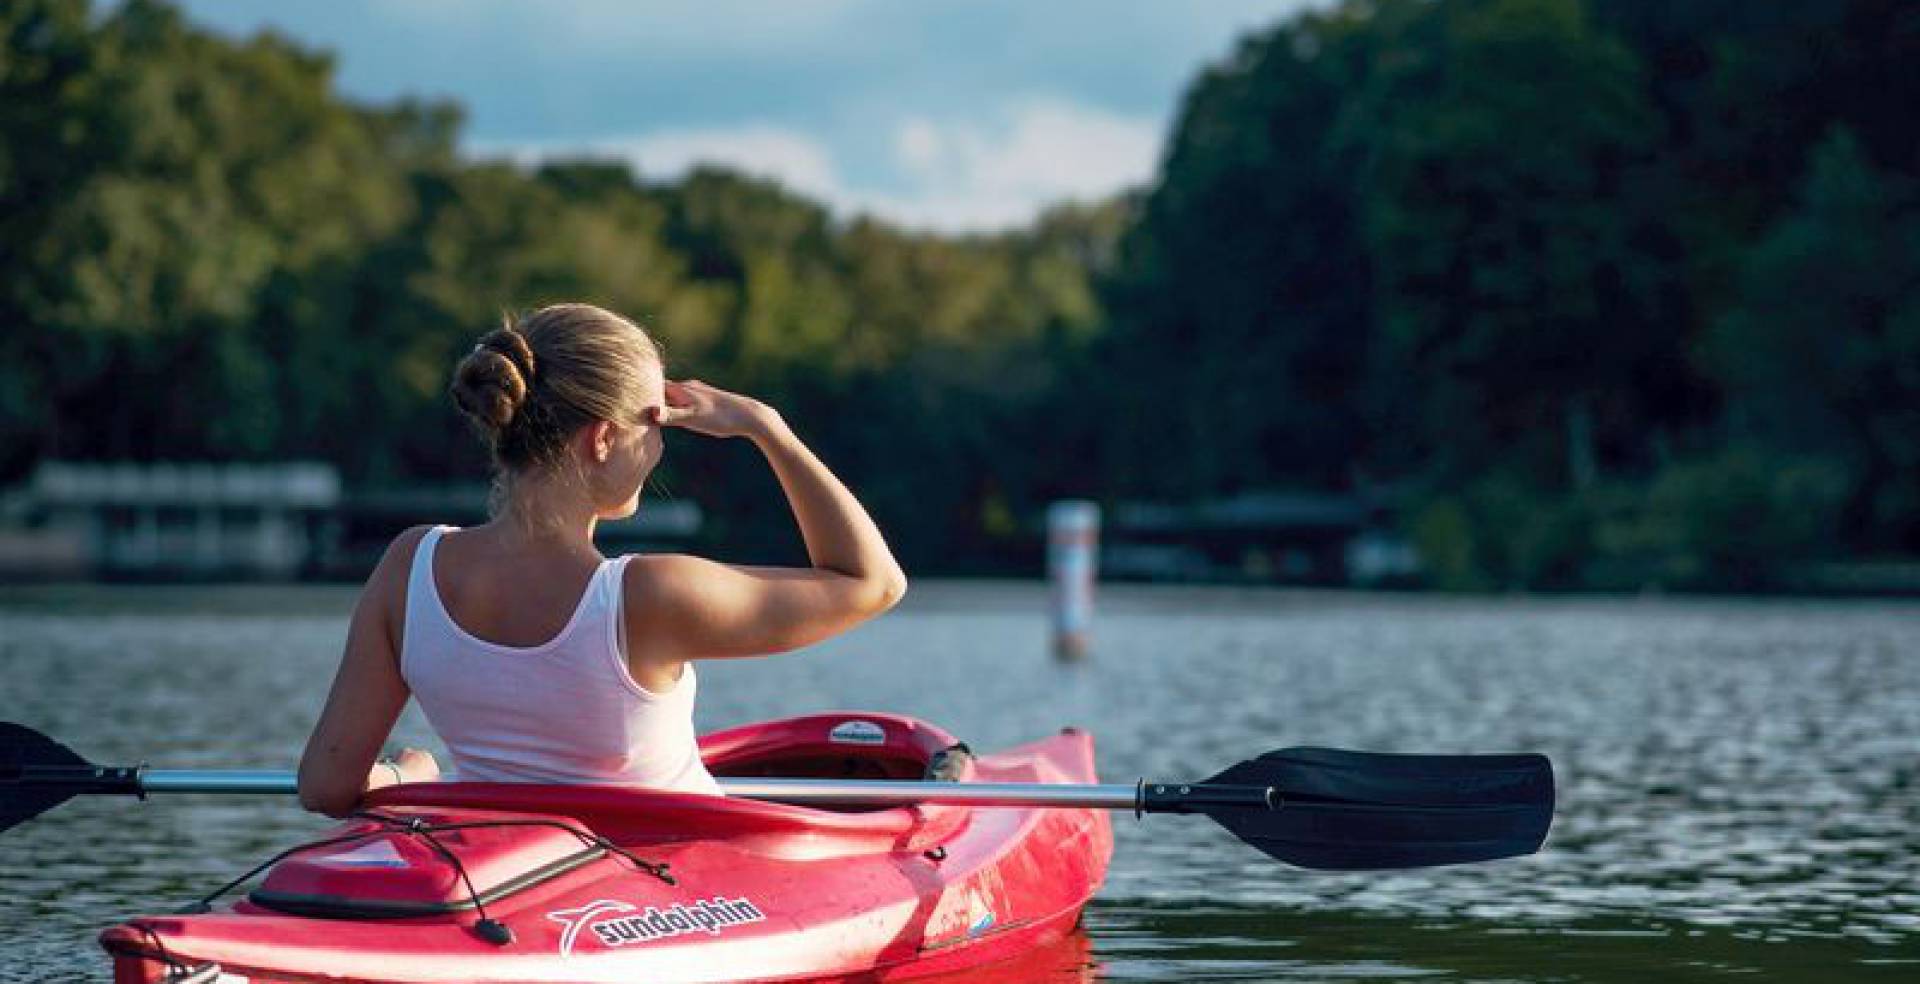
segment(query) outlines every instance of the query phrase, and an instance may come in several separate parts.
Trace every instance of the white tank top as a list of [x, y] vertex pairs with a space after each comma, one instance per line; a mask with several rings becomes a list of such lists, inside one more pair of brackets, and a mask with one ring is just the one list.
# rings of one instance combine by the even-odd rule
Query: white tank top
[[654, 695], [632, 679], [623, 656], [622, 585], [627, 556], [603, 561], [592, 576], [569, 622], [553, 639], [536, 647], [512, 647], [481, 640], [456, 625], [441, 599], [433, 575], [436, 546], [449, 527], [432, 528], [418, 543], [409, 577], [400, 672], [454, 761], [454, 778], [460, 781], [627, 784], [679, 791], [721, 794], [699, 756], [692, 719], [697, 680], [690, 662], [672, 692]]

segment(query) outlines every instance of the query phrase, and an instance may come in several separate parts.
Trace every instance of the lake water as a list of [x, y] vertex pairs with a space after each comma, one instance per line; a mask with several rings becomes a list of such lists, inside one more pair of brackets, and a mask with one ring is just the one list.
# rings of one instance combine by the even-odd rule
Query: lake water
[[[1147, 587], [1103, 589], [1092, 658], [1067, 666], [1050, 659], [1041, 584], [922, 583], [895, 614], [801, 655], [702, 667], [702, 728], [827, 708], [875, 708], [927, 717], [986, 750], [1079, 724], [1097, 735], [1104, 778], [1198, 778], [1266, 749], [1301, 743], [1418, 752], [1541, 750], [1557, 765], [1561, 806], [1546, 852], [1531, 858], [1455, 868], [1364, 874], [1315, 874], [1273, 863], [1202, 818], [1117, 816], [1112, 875], [1086, 917], [1088, 935], [1061, 958], [1074, 979], [1203, 982], [1315, 979], [1506, 981], [1713, 980], [1752, 974], [1775, 980], [1920, 980], [1920, 605], [1690, 600], [1485, 600]], [[0, 595], [0, 717], [46, 730], [97, 761], [175, 767], [291, 767], [323, 698], [343, 636], [350, 589], [12, 588]], [[80, 798], [0, 838], [0, 980], [104, 979], [94, 933], [123, 916], [178, 905], [323, 825], [283, 799], [191, 797], [142, 802]], [[432, 746], [423, 721], [410, 710], [397, 739]]]

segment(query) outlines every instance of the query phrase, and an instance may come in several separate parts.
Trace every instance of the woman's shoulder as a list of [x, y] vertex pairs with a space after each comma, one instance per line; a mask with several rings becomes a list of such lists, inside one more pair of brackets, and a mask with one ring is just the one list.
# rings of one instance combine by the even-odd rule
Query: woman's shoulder
[[622, 597], [629, 624], [672, 618], [675, 612], [700, 603], [703, 595], [711, 589], [713, 579], [727, 570], [724, 564], [693, 555], [676, 553], [641, 553], [622, 556]]
[[426, 535], [439, 527], [431, 525], [418, 525], [402, 531], [388, 545], [368, 581], [369, 589], [395, 605], [404, 601], [406, 587], [415, 556]]
[[401, 638], [411, 570], [419, 546], [426, 534], [436, 528], [428, 524], [409, 528], [396, 535], [386, 548], [362, 589], [357, 610], [377, 620], [393, 642]]
[[403, 571], [409, 569], [420, 544], [428, 533], [440, 528], [434, 525], [418, 525], [402, 530], [388, 545], [376, 569], [376, 575], [389, 568], [396, 567]]
[[703, 560], [692, 555], [668, 553], [636, 553], [614, 558], [622, 563], [622, 585], [624, 594], [630, 600], [670, 590], [696, 573]]

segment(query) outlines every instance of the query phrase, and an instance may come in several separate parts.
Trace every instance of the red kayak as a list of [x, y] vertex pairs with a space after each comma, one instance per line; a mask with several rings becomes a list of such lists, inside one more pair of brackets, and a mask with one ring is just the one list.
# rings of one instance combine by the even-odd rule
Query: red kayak
[[[382, 789], [365, 803], [366, 815], [277, 861], [247, 896], [206, 914], [142, 917], [103, 932], [119, 984], [199, 981], [549, 982], [903, 980], [996, 964], [1066, 940], [1105, 874], [1113, 843], [1105, 810], [941, 804], [833, 809], [611, 787], [430, 782]], [[1093, 741], [1077, 730], [976, 759], [940, 728], [906, 717], [859, 712], [801, 717], [716, 732], [701, 739], [702, 754], [715, 776], [890, 780], [948, 779], [960, 783], [1094, 783]]]

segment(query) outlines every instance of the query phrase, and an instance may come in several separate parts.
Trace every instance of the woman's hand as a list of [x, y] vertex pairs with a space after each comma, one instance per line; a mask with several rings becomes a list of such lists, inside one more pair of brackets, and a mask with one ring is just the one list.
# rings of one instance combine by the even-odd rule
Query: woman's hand
[[437, 762], [429, 751], [413, 748], [406, 748], [390, 760], [386, 759], [378, 760], [370, 767], [364, 789], [368, 791], [402, 783], [431, 782], [438, 780], [441, 773]]
[[438, 780], [441, 774], [438, 763], [430, 752], [414, 748], [405, 748], [394, 758], [407, 782], [429, 782]]
[[668, 381], [665, 385], [666, 405], [659, 410], [656, 421], [663, 426], [678, 427], [711, 437], [754, 437], [765, 433], [778, 418], [774, 410], [754, 399], [717, 388], [695, 379], [682, 382]]

